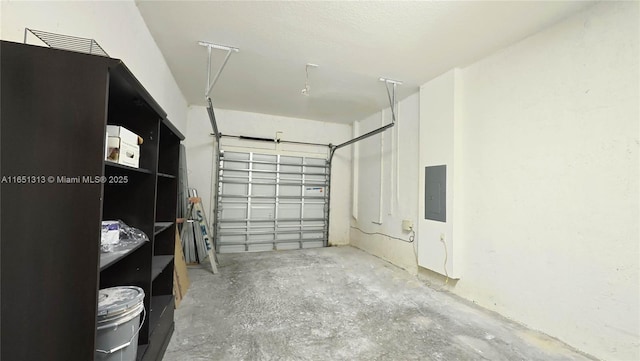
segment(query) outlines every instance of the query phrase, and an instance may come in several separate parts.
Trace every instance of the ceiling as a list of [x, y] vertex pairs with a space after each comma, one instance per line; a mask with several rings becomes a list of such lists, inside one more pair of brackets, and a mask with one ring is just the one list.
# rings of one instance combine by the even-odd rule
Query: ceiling
[[[136, 1], [139, 10], [189, 104], [205, 105], [207, 49], [197, 44], [199, 40], [237, 47], [241, 51], [232, 54], [211, 94], [215, 108], [220, 108], [342, 123], [359, 120], [389, 105], [386, 91], [380, 77], [402, 80], [404, 84], [398, 87], [398, 100], [415, 93], [422, 84], [454, 67], [463, 67], [532, 34], [592, 4], [584, 1], [495, 1], [430, 1], [408, 2], [384, 1], [333, 2], [315, 1], [256, 1]], [[212, 58], [212, 75], [216, 72], [226, 55], [224, 51], [214, 50]], [[309, 70], [310, 95], [302, 95], [301, 91], [305, 86], [305, 66], [308, 62], [320, 65]]]

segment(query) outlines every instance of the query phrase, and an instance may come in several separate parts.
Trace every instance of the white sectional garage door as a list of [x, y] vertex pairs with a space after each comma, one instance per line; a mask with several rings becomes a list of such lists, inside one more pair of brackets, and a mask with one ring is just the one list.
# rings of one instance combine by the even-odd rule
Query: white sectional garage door
[[323, 247], [327, 245], [328, 229], [329, 183], [330, 174], [326, 159], [240, 152], [220, 151], [218, 170], [219, 174], [215, 231], [217, 251], [221, 253], [246, 252]]

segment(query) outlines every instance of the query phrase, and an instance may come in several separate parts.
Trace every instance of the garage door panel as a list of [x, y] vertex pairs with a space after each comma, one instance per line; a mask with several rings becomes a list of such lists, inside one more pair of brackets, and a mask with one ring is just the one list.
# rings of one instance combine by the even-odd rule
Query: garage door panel
[[235, 232], [238, 233], [242, 232], [246, 232], [248, 226], [247, 222], [226, 222], [222, 224], [221, 223], [220, 227], [222, 234], [227, 234]]
[[276, 244], [276, 250], [291, 250], [300, 249], [300, 243], [298, 242], [280, 242]]
[[217, 249], [220, 253], [233, 252], [247, 252], [294, 249], [327, 246], [328, 208], [328, 172], [326, 159], [251, 153], [221, 151], [219, 159], [219, 181], [216, 219]]
[[302, 248], [316, 248], [323, 247], [323, 242], [322, 240], [319, 240], [315, 241], [307, 241], [302, 243]]
[[224, 171], [224, 177], [228, 179], [237, 179], [248, 180], [248, 171], [246, 170], [228, 170]]
[[218, 247], [218, 252], [221, 253], [237, 253], [244, 252], [246, 251], [245, 246], [246, 245], [237, 245], [223, 244], [219, 244]]
[[320, 221], [305, 221], [304, 223], [305, 229], [316, 229], [323, 230], [324, 228], [324, 222]]
[[311, 239], [315, 240], [317, 239], [321, 239], [323, 236], [324, 235], [322, 231], [317, 231], [319, 232], [307, 232], [303, 233], [302, 238], [305, 239]]
[[254, 196], [262, 196], [275, 197], [276, 193], [276, 185], [268, 185], [256, 183], [255, 182], [252, 186], [251, 195]]
[[232, 220], [245, 219], [247, 215], [247, 204], [237, 205], [233, 205], [225, 205], [221, 210], [221, 218], [227, 220]]
[[247, 238], [245, 235], [229, 235], [223, 234], [219, 236], [219, 241], [223, 244], [227, 244], [242, 243], [246, 242]]
[[314, 173], [307, 173], [305, 174], [305, 178], [307, 182], [313, 182], [324, 183], [324, 182], [326, 175], [322, 174], [316, 174], [316, 172], [312, 172]]
[[260, 243], [258, 244], [249, 244], [246, 251], [249, 252], [261, 252], [270, 251], [274, 250], [273, 245], [272, 243]]
[[270, 219], [274, 218], [275, 210], [275, 205], [266, 205], [261, 204], [257, 205], [251, 205], [251, 211], [250, 218], [253, 219]]
[[267, 171], [259, 172], [253, 169], [252, 174], [252, 180], [255, 182], [271, 183], [275, 183], [275, 181], [277, 178], [277, 172], [273, 171]]
[[304, 217], [307, 218], [323, 218], [325, 213], [324, 206], [323, 204], [305, 204], [304, 207]]
[[299, 233], [286, 233], [284, 234], [277, 234], [276, 236], [276, 240], [280, 242], [285, 241], [297, 241], [301, 238]]
[[279, 195], [282, 196], [298, 196], [301, 194], [302, 190], [302, 186], [294, 185], [280, 185], [279, 192], [280, 190]]
[[248, 194], [248, 184], [223, 183], [222, 186], [222, 191], [225, 195], [229, 196], [231, 195], [244, 196]]
[[284, 165], [280, 167], [281, 179], [296, 179], [298, 180], [302, 178], [302, 167], [296, 166], [288, 166]]
[[278, 214], [279, 218], [284, 219], [298, 219], [302, 217], [301, 210], [301, 205], [299, 204], [279, 204], [278, 207]]
[[225, 160], [249, 160], [250, 158], [250, 153], [240, 152], [225, 152]]
[[248, 242], [251, 243], [257, 243], [265, 241], [271, 242], [271, 243], [275, 240], [275, 236], [273, 233], [269, 234], [267, 233], [263, 234], [259, 234], [261, 233], [257, 231], [256, 230], [257, 234], [249, 234], [247, 237]]
[[321, 158], [305, 158], [305, 160], [304, 164], [307, 165], [314, 165], [323, 166], [326, 164], [326, 160]]
[[249, 225], [249, 229], [254, 231], [267, 232], [274, 232], [276, 227], [275, 226], [275, 222], [273, 221], [256, 221], [252, 220]]
[[229, 171], [247, 171], [251, 162], [247, 159], [243, 159], [239, 157], [234, 158], [226, 159], [225, 164], [225, 169], [222, 173]]

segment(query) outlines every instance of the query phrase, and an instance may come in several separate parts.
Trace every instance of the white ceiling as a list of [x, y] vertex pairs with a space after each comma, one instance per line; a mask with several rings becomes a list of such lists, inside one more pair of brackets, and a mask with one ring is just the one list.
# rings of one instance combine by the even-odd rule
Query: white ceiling
[[[538, 31], [592, 4], [584, 1], [499, 1], [383, 2], [265, 1], [252, 2], [236, 1], [137, 1], [138, 8], [164, 56], [189, 104], [205, 105], [205, 98], [207, 49], [197, 44], [200, 40], [237, 47], [241, 51], [232, 55], [212, 93], [215, 108], [221, 108], [343, 123], [361, 119], [389, 105], [384, 85], [378, 78], [383, 77], [405, 81], [398, 89], [399, 100], [416, 92], [419, 86], [451, 68], [465, 66]], [[320, 67], [309, 70], [310, 96], [303, 96], [306, 63], [317, 63]], [[225, 52], [214, 50], [212, 72], [216, 71], [224, 58]]]

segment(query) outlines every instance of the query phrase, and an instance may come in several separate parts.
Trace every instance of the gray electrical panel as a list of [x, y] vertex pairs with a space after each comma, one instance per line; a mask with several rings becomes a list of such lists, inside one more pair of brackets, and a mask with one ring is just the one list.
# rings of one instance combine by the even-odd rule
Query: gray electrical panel
[[431, 166], [425, 167], [425, 219], [437, 221], [446, 222], [446, 165], [440, 165], [438, 166]]

